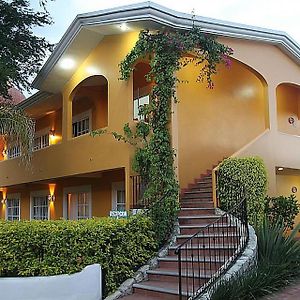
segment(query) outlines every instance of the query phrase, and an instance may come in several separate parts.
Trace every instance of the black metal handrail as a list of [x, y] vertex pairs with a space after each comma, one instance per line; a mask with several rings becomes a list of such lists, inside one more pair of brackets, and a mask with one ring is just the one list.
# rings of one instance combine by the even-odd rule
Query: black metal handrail
[[175, 252], [178, 256], [179, 288], [179, 299], [195, 299], [209, 287], [216, 288], [218, 278], [229, 268], [244, 250], [248, 242], [249, 237], [247, 213], [247, 205], [245, 189], [240, 185], [236, 186], [236, 181], [232, 181], [232, 185], [229, 189], [229, 194], [235, 198], [237, 204], [227, 212], [223, 213], [214, 220], [187, 239], [176, 248]]

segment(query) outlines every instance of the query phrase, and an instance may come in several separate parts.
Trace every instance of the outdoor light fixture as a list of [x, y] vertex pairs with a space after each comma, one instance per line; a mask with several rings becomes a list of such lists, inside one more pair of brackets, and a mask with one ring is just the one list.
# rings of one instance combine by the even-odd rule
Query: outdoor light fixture
[[3, 198], [1, 201], [2, 204], [6, 204], [7, 200], [6, 198]]
[[48, 195], [48, 199], [50, 202], [54, 202], [55, 200], [55, 195]]
[[55, 131], [56, 130], [52, 129], [50, 130], [49, 131], [49, 135], [51, 136], [55, 136]]
[[278, 170], [279, 171], [283, 171], [284, 168], [283, 167], [279, 167]]
[[128, 27], [126, 23], [122, 23], [120, 26], [120, 29], [123, 31], [127, 31], [128, 29]]
[[62, 69], [69, 70], [74, 68], [75, 66], [75, 61], [71, 58], [67, 58], [67, 57], [63, 59], [62, 59], [60, 63], [59, 64]]

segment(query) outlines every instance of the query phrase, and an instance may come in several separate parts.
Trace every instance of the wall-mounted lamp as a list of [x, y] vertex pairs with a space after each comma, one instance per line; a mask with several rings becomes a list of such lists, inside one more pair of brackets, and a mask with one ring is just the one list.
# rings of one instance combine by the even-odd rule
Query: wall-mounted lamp
[[278, 167], [278, 171], [283, 171], [285, 169], [282, 167]]
[[54, 135], [55, 137], [55, 131], [56, 130], [53, 129], [49, 130], [49, 135], [53, 137]]
[[50, 202], [54, 202], [55, 200], [55, 195], [48, 195], [48, 199]]
[[7, 200], [6, 198], [3, 198], [1, 201], [2, 204], [6, 204]]

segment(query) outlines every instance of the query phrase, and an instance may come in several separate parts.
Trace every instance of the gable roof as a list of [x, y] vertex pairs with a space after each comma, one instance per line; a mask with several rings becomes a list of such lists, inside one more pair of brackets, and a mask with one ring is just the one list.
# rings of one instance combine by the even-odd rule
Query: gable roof
[[[300, 47], [298, 43], [290, 37], [287, 33], [263, 28], [198, 16], [192, 17], [192, 15], [175, 11], [149, 1], [141, 3], [77, 15], [44, 65], [33, 82], [35, 88], [51, 92], [58, 92], [71, 76], [71, 71], [66, 71], [62, 72], [57, 66], [59, 60], [68, 55], [74, 56], [79, 65], [84, 60], [89, 53], [101, 40], [106, 35], [120, 33], [119, 25], [125, 21], [131, 28], [136, 30], [144, 28], [151, 29], [157, 29], [163, 26], [176, 29], [190, 29], [194, 24], [200, 27], [203, 32], [213, 34], [220, 36], [259, 41], [272, 44], [278, 47], [298, 64], [300, 65]], [[56, 81], [56, 84], [51, 84], [51, 79]]]

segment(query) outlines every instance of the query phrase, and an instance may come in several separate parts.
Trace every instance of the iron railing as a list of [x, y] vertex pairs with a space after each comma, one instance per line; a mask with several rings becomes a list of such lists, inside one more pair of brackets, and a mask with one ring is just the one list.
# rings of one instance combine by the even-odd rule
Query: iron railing
[[247, 209], [246, 194], [244, 189], [238, 182], [232, 181], [232, 185], [227, 192], [236, 199], [236, 206], [227, 212], [222, 212], [219, 217], [193, 235], [177, 247], [175, 252], [178, 256], [179, 288], [179, 299], [195, 299], [200, 295], [209, 289], [211, 291], [215, 289], [218, 285], [219, 279], [224, 272], [234, 263], [244, 250], [248, 242], [249, 236], [248, 228]]
[[149, 205], [148, 200], [143, 197], [147, 186], [146, 182], [142, 179], [141, 175], [133, 175], [135, 176], [130, 176], [132, 188], [132, 199], [131, 208], [134, 209], [141, 209], [148, 208]]

